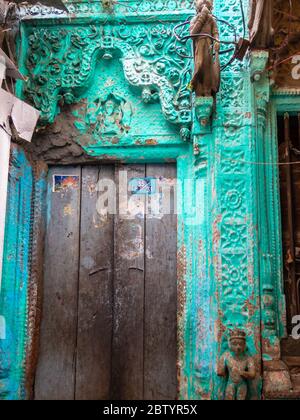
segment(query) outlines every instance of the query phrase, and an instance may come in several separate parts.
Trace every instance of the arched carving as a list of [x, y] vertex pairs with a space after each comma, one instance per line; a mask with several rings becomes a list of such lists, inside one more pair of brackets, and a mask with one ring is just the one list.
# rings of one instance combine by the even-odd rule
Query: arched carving
[[182, 56], [188, 56], [188, 45], [184, 43], [177, 43], [172, 36], [173, 24], [106, 25], [101, 27], [80, 25], [73, 27], [61, 25], [59, 29], [53, 26], [46, 27], [32, 27], [28, 29], [28, 48], [25, 66], [28, 72], [29, 79], [24, 88], [24, 94], [31, 103], [41, 111], [41, 120], [44, 124], [53, 122], [62, 104], [69, 104], [76, 103], [82, 96], [82, 91], [90, 86], [96, 66], [97, 60], [102, 59], [121, 60], [126, 80], [133, 86], [140, 88], [141, 94], [146, 89], [150, 90], [153, 97], [160, 101], [163, 114], [169, 122], [183, 126], [191, 124], [191, 93], [187, 88], [190, 80], [191, 66], [190, 60]]

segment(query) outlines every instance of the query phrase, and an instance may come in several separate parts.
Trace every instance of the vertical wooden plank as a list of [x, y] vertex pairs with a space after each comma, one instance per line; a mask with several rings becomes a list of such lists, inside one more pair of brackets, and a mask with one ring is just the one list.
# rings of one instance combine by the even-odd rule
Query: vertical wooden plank
[[44, 289], [39, 358], [35, 386], [35, 400], [74, 400], [75, 366], [75, 354], [77, 322], [78, 263], [79, 259], [79, 233], [80, 211], [80, 180], [78, 187], [72, 186], [59, 192], [52, 192], [53, 180], [53, 175], [74, 175], [80, 178], [81, 174], [81, 167], [74, 167], [62, 168], [58, 167], [50, 170], [49, 174], [48, 195], [48, 201], [49, 207], [47, 225], [45, 261]]
[[[141, 195], [130, 195], [128, 214], [126, 216], [118, 214], [115, 219], [115, 269], [114, 292], [114, 323], [112, 365], [112, 399], [137, 400], [143, 399], [143, 340], [144, 296], [144, 213], [145, 196]], [[128, 181], [132, 178], [145, 176], [145, 165], [135, 166], [121, 166], [116, 168], [116, 180], [119, 181], [119, 176], [127, 172]], [[126, 197], [119, 197], [120, 203], [120, 208], [124, 210], [126, 206]], [[119, 182], [119, 191], [123, 183]], [[140, 212], [134, 216], [132, 214]]]
[[114, 214], [105, 214], [105, 203], [102, 198], [107, 194], [102, 190], [106, 185], [111, 187], [114, 180], [114, 166], [89, 166], [82, 169], [82, 198], [81, 221], [80, 271], [79, 290], [78, 323], [76, 378], [76, 400], [101, 400], [110, 398], [111, 374], [112, 313], [113, 256]]
[[[171, 190], [170, 197], [171, 201], [170, 209], [172, 213], [157, 217], [148, 214], [146, 221], [145, 248], [145, 302], [144, 357], [144, 399], [158, 399], [167, 400], [176, 398], [177, 388], [177, 374], [176, 370], [177, 352], [177, 237], [177, 217], [174, 213], [174, 195]], [[171, 165], [147, 165], [147, 176], [159, 178], [159, 184], [170, 188], [176, 178], [176, 166]], [[164, 199], [168, 199], [168, 194], [162, 189], [158, 194], [166, 193]], [[162, 198], [159, 203], [162, 204]]]

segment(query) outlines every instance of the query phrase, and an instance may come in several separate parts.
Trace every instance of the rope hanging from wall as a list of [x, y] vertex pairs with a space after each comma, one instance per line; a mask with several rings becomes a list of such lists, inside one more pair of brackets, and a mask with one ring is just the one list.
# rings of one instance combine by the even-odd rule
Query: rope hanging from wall
[[[200, 33], [192, 35], [191, 33], [185, 34], [186, 29], [190, 28], [191, 22], [195, 15], [189, 17], [186, 21], [175, 26], [174, 31], [174, 35], [177, 41], [183, 43], [190, 39], [192, 40], [202, 38], [209, 38], [216, 43], [221, 44], [219, 45], [232, 46], [222, 50], [218, 53], [221, 55], [232, 53], [232, 55], [228, 61], [221, 67], [221, 71], [225, 70], [226, 68], [230, 66], [235, 59], [238, 59], [242, 61], [247, 51], [249, 46], [249, 42], [246, 38], [246, 22], [245, 15], [243, 7], [242, 0], [239, 1], [242, 16], [243, 26], [243, 36], [239, 38], [235, 27], [226, 20], [218, 18], [217, 16], [213, 15], [211, 16], [218, 22], [227, 25], [233, 33], [233, 41], [228, 41], [217, 39], [210, 35], [206, 33]], [[188, 58], [193, 59], [193, 56], [186, 56], [181, 54], [178, 46], [178, 54], [184, 58]]]

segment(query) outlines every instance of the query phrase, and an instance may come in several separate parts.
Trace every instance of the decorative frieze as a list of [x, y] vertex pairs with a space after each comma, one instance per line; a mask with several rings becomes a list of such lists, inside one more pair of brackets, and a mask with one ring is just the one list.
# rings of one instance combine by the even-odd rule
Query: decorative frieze
[[[45, 27], [32, 27], [27, 29], [28, 41], [28, 48], [25, 65], [28, 73], [29, 79], [24, 88], [24, 93], [28, 100], [36, 106], [41, 112], [41, 120], [44, 124], [53, 122], [61, 105], [76, 103], [84, 97], [84, 92], [91, 85], [95, 72], [96, 66], [101, 60], [103, 67], [107, 61], [122, 62], [125, 79], [129, 86], [137, 87], [145, 104], [160, 101], [163, 114], [168, 121], [183, 127], [188, 127], [191, 123], [191, 109], [190, 92], [187, 88], [190, 80], [190, 61], [182, 56], [188, 55], [188, 43], [176, 41], [172, 34], [174, 25], [169, 23], [163, 24], [149, 24], [141, 25], [106, 25], [101, 27], [91, 26], [81, 26], [71, 27], [66, 25]], [[84, 122], [89, 123], [89, 108]], [[88, 108], [96, 106], [92, 103], [88, 103]], [[101, 101], [101, 98], [94, 98], [94, 101]]]
[[[68, 13], [53, 7], [48, 7], [40, 5], [22, 5], [21, 11], [23, 18], [30, 17], [38, 18], [47, 17], [66, 17], [70, 14], [77, 17], [92, 16], [107, 13], [107, 7], [105, 1], [99, 0], [72, 0], [65, 3]], [[116, 1], [112, 0], [111, 3], [112, 5], [109, 10], [110, 13], [121, 14], [127, 14], [132, 15], [142, 13], [160, 13], [158, 14], [169, 12], [190, 12], [193, 4], [193, 0], [134, 0], [130, 1], [126, 0], [120, 0]]]

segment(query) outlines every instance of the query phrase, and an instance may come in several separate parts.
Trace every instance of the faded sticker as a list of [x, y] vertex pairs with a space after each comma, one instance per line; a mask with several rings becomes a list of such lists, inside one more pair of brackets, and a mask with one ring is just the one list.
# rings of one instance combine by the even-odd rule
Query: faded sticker
[[70, 189], [78, 189], [79, 187], [80, 181], [79, 176], [73, 175], [54, 175], [53, 178], [53, 192], [64, 192]]
[[148, 177], [144, 178], [135, 178], [131, 179], [129, 183], [130, 191], [131, 193], [136, 194], [154, 194], [156, 191], [156, 178]]

